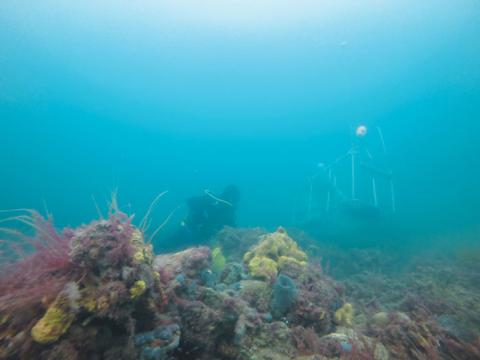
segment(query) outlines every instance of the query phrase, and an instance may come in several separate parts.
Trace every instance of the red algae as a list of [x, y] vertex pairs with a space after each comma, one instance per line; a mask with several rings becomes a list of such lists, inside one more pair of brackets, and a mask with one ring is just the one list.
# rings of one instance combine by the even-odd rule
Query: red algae
[[[121, 353], [130, 358], [134, 358], [136, 351], [133, 340], [136, 329], [153, 330], [157, 323], [156, 314], [165, 302], [161, 292], [158, 273], [153, 271], [153, 258], [151, 246], [144, 243], [142, 232], [132, 224], [132, 218], [118, 211], [111, 213], [108, 219], [102, 219], [80, 227], [59, 232], [54, 228], [51, 219], [45, 219], [35, 212], [29, 217], [20, 217], [21, 221], [33, 227], [35, 235], [29, 236], [12, 231], [17, 237], [21, 248], [32, 248], [32, 252], [4, 265], [0, 277], [0, 358], [10, 359], [51, 358], [87, 359], [98, 356], [108, 358], [107, 354]], [[110, 334], [99, 339], [96, 333]]]
[[19, 239], [24, 245], [28, 245], [34, 249], [33, 253], [26, 255], [21, 255], [18, 261], [6, 264], [1, 268], [0, 285], [0, 313], [10, 313], [34, 305], [40, 302], [47, 302], [55, 297], [74, 275], [74, 265], [70, 260], [70, 250], [71, 232], [67, 230], [60, 234], [53, 226], [51, 218], [46, 219], [36, 212], [32, 212], [30, 219], [32, 225], [36, 231], [34, 236], [21, 234]]

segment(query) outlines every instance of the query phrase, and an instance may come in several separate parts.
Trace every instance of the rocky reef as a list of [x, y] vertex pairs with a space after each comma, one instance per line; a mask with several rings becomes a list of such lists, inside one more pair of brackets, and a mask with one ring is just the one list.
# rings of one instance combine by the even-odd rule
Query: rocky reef
[[26, 254], [4, 263], [0, 279], [0, 359], [138, 359], [151, 360], [192, 359], [206, 360], [337, 359], [480, 359], [478, 337], [474, 333], [464, 334], [456, 328], [455, 318], [446, 310], [439, 317], [438, 302], [422, 303], [412, 298], [403, 300], [400, 305], [373, 302], [375, 280], [361, 286], [361, 280], [346, 279], [342, 284], [329, 276], [315, 259], [310, 257], [282, 227], [271, 234], [259, 229], [243, 229], [225, 228], [212, 239], [211, 246], [189, 248], [177, 253], [155, 255], [142, 230], [133, 224], [133, 218], [115, 210], [107, 219], [101, 219], [75, 229], [55, 230], [51, 222], [32, 211], [18, 219], [37, 230], [33, 237], [11, 230], [9, 234], [18, 238], [15, 244], [25, 244]]
[[132, 219], [119, 211], [109, 217], [75, 229], [66, 229], [59, 234], [49, 222], [43, 219], [36, 213], [29, 219], [37, 232], [34, 238], [24, 238], [37, 249], [33, 253], [5, 266], [0, 281], [0, 357], [7, 359], [81, 359], [110, 358], [135, 359], [138, 352], [135, 346], [134, 334], [159, 326], [158, 316], [164, 303], [160, 282], [159, 274], [153, 270], [153, 258], [152, 247], [144, 242], [142, 232], [132, 224]]

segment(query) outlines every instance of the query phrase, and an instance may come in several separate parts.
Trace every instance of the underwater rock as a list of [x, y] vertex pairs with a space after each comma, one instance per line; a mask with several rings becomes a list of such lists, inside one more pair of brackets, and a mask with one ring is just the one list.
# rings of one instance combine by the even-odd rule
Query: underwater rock
[[461, 324], [459, 320], [455, 316], [449, 315], [442, 315], [438, 317], [437, 316], [436, 320], [441, 327], [450, 335], [456, 338], [460, 339], [464, 341], [472, 341], [475, 339], [475, 335], [472, 331]]
[[72, 360], [77, 360], [81, 359], [81, 354], [73, 345], [70, 341], [63, 340], [59, 342], [56, 346], [49, 350], [42, 352], [42, 359], [55, 360], [61, 360], [65, 359]]
[[272, 292], [270, 285], [262, 281], [256, 280], [244, 280], [240, 282], [240, 287], [239, 296], [244, 300], [252, 307], [263, 313], [269, 312]]
[[442, 336], [433, 324], [426, 322], [405, 321], [402, 317], [398, 317], [394, 315], [390, 316], [388, 325], [383, 327], [371, 327], [368, 335], [377, 339], [386, 347], [393, 358], [419, 359], [428, 359], [441, 358], [440, 353], [439, 342]]
[[245, 335], [246, 331], [246, 319], [244, 315], [240, 315], [235, 325], [234, 334], [234, 344], [239, 345], [242, 341]]
[[[402, 311], [379, 312], [382, 307], [373, 305], [353, 320], [354, 312], [342, 285], [324, 273], [319, 265], [307, 264], [305, 255], [283, 229], [263, 236], [245, 257], [245, 264], [220, 262], [222, 272], [215, 274], [214, 256], [207, 247], [191, 248], [178, 253], [161, 255], [154, 258], [149, 245], [143, 242], [143, 234], [131, 222], [131, 218], [118, 214], [69, 231], [68, 238], [72, 246], [69, 271], [47, 273], [52, 278], [61, 273], [61, 286], [54, 286], [57, 292], [45, 298], [38, 299], [21, 313], [0, 312], [0, 358], [11, 360], [25, 358], [82, 360], [87, 359], [141, 359], [148, 360], [199, 359], [249, 360], [294, 359], [314, 360], [337, 359], [373, 359], [377, 360], [402, 359], [426, 360], [431, 358], [460, 359], [479, 359], [477, 340], [465, 341], [458, 322], [447, 315], [431, 317], [415, 299], [401, 303]], [[360, 327], [358, 320], [361, 316], [367, 318]], [[244, 273], [247, 266], [251, 274]]]
[[380, 343], [376, 343], [374, 349], [374, 360], [388, 360], [390, 359], [390, 355], [388, 351], [384, 345]]
[[296, 275], [295, 282], [298, 290], [298, 294], [294, 306], [289, 312], [287, 318], [290, 323], [302, 326], [306, 328], [313, 328], [318, 334], [322, 335], [332, 331], [334, 325], [333, 321], [334, 313], [339, 307], [341, 300], [342, 290], [340, 286], [322, 272], [321, 268], [317, 266], [308, 266], [300, 273]]
[[180, 343], [180, 327], [176, 324], [171, 324], [173, 325], [160, 326], [151, 331], [136, 335], [134, 341], [136, 346], [139, 350], [141, 360], [164, 360], [168, 358], [170, 353], [177, 349]]
[[222, 317], [222, 313], [211, 308], [199, 301], [189, 303], [187, 302], [181, 305], [181, 310], [178, 314], [181, 316], [182, 330], [182, 349], [189, 351], [194, 348], [196, 353], [213, 353], [216, 346], [217, 340], [223, 334], [221, 328], [228, 327], [224, 323], [229, 321]]
[[278, 260], [277, 264], [279, 273], [283, 274], [295, 279], [301, 274], [305, 271], [306, 266], [306, 262], [299, 261], [291, 257], [285, 256], [281, 256]]
[[[118, 352], [130, 356], [134, 353], [131, 339], [135, 333], [135, 323], [140, 319], [142, 328], [153, 327], [158, 313], [163, 305], [163, 294], [160, 286], [159, 277], [152, 267], [153, 258], [151, 245], [144, 243], [142, 232], [131, 223], [132, 219], [120, 212], [113, 212], [108, 218], [95, 221], [75, 229], [70, 229], [57, 237], [56, 242], [51, 244], [45, 258], [58, 256], [62, 250], [54, 246], [63, 246], [63, 242], [68, 242], [70, 250], [68, 254], [68, 271], [59, 271], [57, 267], [52, 266], [51, 271], [42, 273], [42, 281], [46, 280], [55, 285], [47, 287], [52, 293], [45, 297], [42, 292], [30, 293], [29, 306], [20, 310], [25, 316], [9, 316], [7, 321], [0, 324], [0, 354], [8, 347], [7, 358], [16, 359], [21, 352], [23, 358], [68, 358], [89, 359], [99, 357], [108, 358]], [[31, 337], [18, 346], [8, 334], [18, 334], [27, 332]], [[38, 228], [40, 235], [53, 236], [53, 230]], [[23, 266], [27, 263], [36, 261], [34, 255], [16, 266]], [[60, 291], [54, 292], [58, 287], [56, 281], [64, 287]], [[40, 237], [34, 241], [45, 243], [45, 239]], [[23, 289], [24, 294], [32, 289]]]
[[214, 273], [209, 269], [205, 269], [201, 271], [200, 275], [201, 281], [204, 286], [212, 288], [215, 287], [216, 281], [216, 277]]
[[369, 326], [375, 326], [381, 328], [386, 328], [389, 324], [397, 322], [405, 322], [407, 323], [411, 321], [408, 315], [402, 312], [385, 312], [381, 311], [373, 315], [369, 320]]
[[294, 281], [290, 277], [281, 274], [277, 278], [274, 284], [273, 289], [273, 294], [270, 306], [273, 317], [278, 319], [285, 315], [287, 311], [291, 308], [294, 302], [297, 295], [297, 289]]
[[154, 269], [159, 272], [162, 279], [162, 281], [169, 281], [177, 276], [177, 275], [182, 274], [186, 277], [200, 279], [201, 272], [206, 269], [211, 269], [211, 253], [209, 247], [196, 247], [194, 248], [190, 248], [183, 251], [171, 254], [164, 254], [156, 256], [153, 265]]
[[337, 333], [332, 333], [324, 336], [320, 338], [319, 342], [320, 342], [321, 346], [324, 350], [324, 354], [328, 356], [340, 356], [351, 351], [352, 347], [352, 343], [353, 339], [348, 335], [341, 332], [335, 332]]
[[364, 335], [352, 329], [342, 327], [338, 327], [336, 332], [322, 336], [319, 340], [318, 348], [322, 349], [322, 354], [331, 357], [337, 357], [351, 359], [363, 359], [388, 360], [390, 356], [387, 350], [383, 345]]
[[82, 285], [80, 302], [84, 310], [100, 317], [115, 319], [127, 316], [128, 312], [127, 306], [142, 298], [149, 289], [159, 291], [159, 277], [152, 267], [153, 258], [151, 245], [143, 243], [143, 234], [131, 224], [131, 219], [122, 214], [113, 215], [107, 220], [102, 220], [80, 228], [74, 231], [72, 242], [72, 261], [88, 271]]
[[263, 324], [256, 329], [256, 331], [249, 336], [248, 332], [241, 344], [238, 348], [235, 360], [250, 360], [254, 359], [258, 360], [287, 359], [294, 359], [298, 355], [292, 338], [290, 329], [284, 322], [276, 322]]
[[246, 277], [243, 266], [241, 263], [231, 262], [233, 263], [227, 263], [220, 277], [220, 281], [228, 285], [231, 285], [245, 279]]
[[373, 315], [370, 320], [370, 324], [375, 326], [382, 327], [386, 327], [390, 322], [390, 318], [389, 313], [381, 311], [383, 312], [379, 312]]
[[284, 229], [280, 227], [276, 232], [261, 236], [258, 244], [253, 247], [244, 255], [243, 259], [248, 268], [251, 275], [256, 278], [268, 281], [272, 281], [283, 267], [288, 267], [294, 264], [299, 267], [305, 267], [307, 264], [307, 255], [299, 249], [298, 245], [290, 238]]
[[231, 260], [241, 262], [245, 253], [252, 246], [257, 243], [260, 236], [266, 234], [266, 230], [259, 228], [237, 228], [226, 226], [214, 236], [211, 241], [212, 247], [220, 246], [224, 255], [228, 257]]

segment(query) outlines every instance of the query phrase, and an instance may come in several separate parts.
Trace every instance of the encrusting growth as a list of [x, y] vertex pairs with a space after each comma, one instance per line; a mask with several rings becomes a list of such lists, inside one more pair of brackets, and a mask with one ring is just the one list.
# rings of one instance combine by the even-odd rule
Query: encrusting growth
[[271, 281], [277, 276], [278, 272], [290, 266], [305, 267], [307, 264], [307, 255], [301, 250], [293, 239], [291, 239], [283, 228], [279, 227], [276, 232], [265, 235], [261, 237], [259, 243], [250, 249], [244, 256], [244, 261], [247, 265], [252, 276], [261, 279]]

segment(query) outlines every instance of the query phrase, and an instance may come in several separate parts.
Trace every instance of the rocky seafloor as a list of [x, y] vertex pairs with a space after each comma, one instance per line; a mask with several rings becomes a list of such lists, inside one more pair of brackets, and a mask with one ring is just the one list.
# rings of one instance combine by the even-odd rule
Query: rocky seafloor
[[280, 228], [270, 233], [260, 229], [223, 228], [206, 246], [188, 248], [180, 252], [155, 255], [142, 227], [135, 226], [132, 218], [120, 212], [112, 212], [109, 217], [74, 229], [56, 230], [50, 221], [33, 212], [11, 218], [36, 229], [36, 233], [30, 236], [16, 230], [3, 228], [2, 232], [12, 241], [2, 243], [3, 264], [0, 279], [0, 359], [170, 359], [247, 359], [251, 360], [316, 359], [480, 359], [480, 299], [478, 268], [466, 268], [453, 262], [418, 262], [400, 276], [364, 270], [380, 256], [365, 251], [343, 255], [343, 261], [354, 267], [357, 261], [360, 270], [338, 280], [319, 261], [318, 249], [312, 250], [304, 237]]

